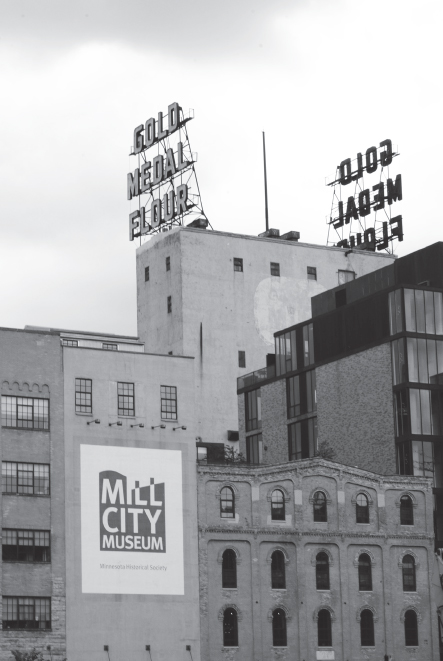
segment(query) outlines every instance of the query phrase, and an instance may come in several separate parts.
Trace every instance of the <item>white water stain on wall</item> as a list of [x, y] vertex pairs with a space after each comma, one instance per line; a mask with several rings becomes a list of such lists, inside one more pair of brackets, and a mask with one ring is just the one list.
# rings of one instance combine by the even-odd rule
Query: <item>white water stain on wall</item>
[[261, 281], [254, 294], [254, 316], [256, 329], [262, 340], [268, 345], [274, 345], [273, 333], [311, 318], [311, 297], [325, 291], [325, 287], [316, 281], [310, 280], [300, 280], [284, 277], [270, 277]]

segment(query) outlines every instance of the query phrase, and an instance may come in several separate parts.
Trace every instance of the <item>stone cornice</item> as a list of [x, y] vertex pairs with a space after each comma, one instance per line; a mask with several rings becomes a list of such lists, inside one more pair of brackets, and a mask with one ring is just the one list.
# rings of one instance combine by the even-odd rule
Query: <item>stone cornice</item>
[[212, 533], [233, 535], [237, 538], [241, 535], [283, 536], [287, 537], [292, 536], [295, 538], [307, 537], [326, 538], [340, 538], [355, 539], [380, 540], [384, 542], [388, 540], [404, 540], [406, 545], [411, 540], [417, 540], [433, 542], [435, 536], [424, 534], [392, 534], [380, 532], [374, 533], [367, 532], [363, 533], [344, 531], [330, 531], [326, 532], [320, 531], [312, 531], [290, 530], [279, 528], [265, 528], [261, 527], [255, 528], [243, 528], [211, 527], [199, 526], [199, 532], [203, 534]]

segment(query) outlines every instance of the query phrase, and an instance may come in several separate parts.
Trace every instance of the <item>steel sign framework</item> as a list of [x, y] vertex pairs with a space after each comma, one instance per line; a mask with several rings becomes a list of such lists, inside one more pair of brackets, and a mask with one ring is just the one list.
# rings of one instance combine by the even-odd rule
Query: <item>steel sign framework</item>
[[129, 215], [129, 240], [139, 237], [141, 244], [142, 237], [171, 229], [174, 225], [183, 225], [185, 217], [194, 226], [207, 227], [209, 222], [204, 212], [195, 167], [197, 154], [192, 152], [186, 124], [194, 117], [191, 109], [186, 116], [178, 103], [169, 104], [167, 113], [159, 112], [157, 119], [151, 118], [134, 129], [133, 145], [130, 154], [131, 159], [137, 159], [137, 167], [127, 175], [127, 199], [136, 201], [136, 207]]
[[[358, 153], [355, 159], [347, 158], [338, 165], [334, 180], [326, 184], [332, 187], [333, 193], [330, 216], [327, 220], [328, 228], [327, 245], [375, 251], [385, 250], [392, 254], [394, 239], [403, 240], [402, 215], [392, 215], [392, 204], [402, 200], [402, 182], [400, 173], [391, 178], [389, 169], [393, 159], [399, 155], [393, 149], [391, 140], [383, 140], [378, 149], [374, 146], [367, 149], [364, 154]], [[378, 182], [367, 188], [365, 182], [372, 173], [378, 173]], [[345, 187], [350, 185], [349, 193]]]

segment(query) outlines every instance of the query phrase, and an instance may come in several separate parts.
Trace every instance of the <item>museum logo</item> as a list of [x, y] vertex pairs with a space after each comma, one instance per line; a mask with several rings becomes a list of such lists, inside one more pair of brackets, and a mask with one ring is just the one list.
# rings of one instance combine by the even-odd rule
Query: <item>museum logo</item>
[[99, 475], [100, 523], [100, 551], [157, 552], [166, 552], [165, 522], [165, 483], [155, 483], [154, 478], [150, 478], [148, 485], [140, 487], [140, 482], [136, 481], [134, 489], [129, 489], [126, 476], [114, 471], [101, 471]]

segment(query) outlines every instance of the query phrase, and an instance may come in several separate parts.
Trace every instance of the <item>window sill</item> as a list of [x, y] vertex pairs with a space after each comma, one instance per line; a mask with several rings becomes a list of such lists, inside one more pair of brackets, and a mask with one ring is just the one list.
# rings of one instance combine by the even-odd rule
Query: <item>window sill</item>
[[238, 644], [237, 646], [224, 646], [222, 647], [222, 651], [226, 651], [235, 649], [239, 649], [239, 648]]
[[48, 632], [52, 632], [52, 627], [43, 629], [41, 628], [8, 628], [2, 627], [2, 632], [9, 632], [14, 633], [19, 631], [20, 632], [29, 632], [35, 635], [35, 634], [39, 632], [43, 634], [45, 634]]
[[75, 415], [80, 416], [89, 417], [93, 417], [93, 413], [91, 412], [92, 413], [79, 412], [75, 411]]
[[117, 416], [118, 418], [123, 420], [126, 419], [136, 419], [136, 416], [134, 415], [126, 415], [118, 414]]
[[46, 561], [26, 560], [2, 560], [3, 565], [4, 564], [6, 563], [11, 564], [21, 564], [40, 565], [50, 565], [52, 561]]
[[7, 430], [21, 431], [30, 432], [43, 432], [47, 433], [50, 432], [50, 429], [31, 428], [27, 427], [15, 427], [3, 426], [2, 424], [2, 429]]
[[13, 492], [2, 492], [3, 497], [4, 496], [10, 496], [31, 497], [38, 497], [49, 498], [51, 494], [29, 494]]

